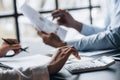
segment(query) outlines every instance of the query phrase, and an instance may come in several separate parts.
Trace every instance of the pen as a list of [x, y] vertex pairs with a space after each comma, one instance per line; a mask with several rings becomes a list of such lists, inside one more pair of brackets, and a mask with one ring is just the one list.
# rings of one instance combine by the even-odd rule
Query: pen
[[[52, 17], [53, 15], [53, 20], [58, 17], [62, 15], [63, 15], [62, 11], [61, 13], [53, 14]], [[64, 11], [67, 12], [69, 11], [65, 9]]]
[[53, 17], [52, 20], [52, 21], [56, 18], [62, 15], [62, 13], [57, 13], [59, 14], [55, 14], [47, 16], [44, 18]]
[[57, 13], [59, 14], [54, 14], [53, 17], [52, 21], [53, 20], [58, 17], [62, 15], [62, 13]]
[[[2, 40], [6, 42], [6, 43], [10, 45], [15, 44], [17, 44], [13, 41], [2, 38]], [[29, 48], [27, 47], [23, 48], [20, 48], [21, 51], [28, 52], [27, 49]]]
[[[62, 13], [59, 13], [55, 14], [52, 15], [53, 17], [52, 21], [53, 20], [58, 17], [64, 14]], [[45, 18], [50, 17], [51, 17], [51, 14], [50, 16], [48, 16]], [[65, 12], [68, 12], [68, 10], [65, 10]]]
[[0, 67], [2, 67], [6, 69], [13, 69], [13, 68], [7, 65], [0, 63]]

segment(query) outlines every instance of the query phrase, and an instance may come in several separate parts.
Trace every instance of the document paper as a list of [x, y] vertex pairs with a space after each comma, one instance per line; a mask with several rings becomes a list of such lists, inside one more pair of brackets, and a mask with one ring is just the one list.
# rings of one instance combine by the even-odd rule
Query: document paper
[[67, 31], [58, 25], [52, 22], [44, 17], [39, 13], [32, 8], [27, 4], [26, 3], [22, 5], [20, 9], [24, 16], [25, 15], [32, 23], [39, 31], [52, 32], [56, 33], [63, 41], [65, 37], [65, 36], [67, 33]]

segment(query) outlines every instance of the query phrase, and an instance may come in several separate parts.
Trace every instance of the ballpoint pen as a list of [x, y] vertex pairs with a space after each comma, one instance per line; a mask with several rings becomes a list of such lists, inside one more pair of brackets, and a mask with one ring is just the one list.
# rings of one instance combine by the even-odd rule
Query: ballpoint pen
[[52, 21], [56, 18], [62, 15], [62, 13], [58, 13], [56, 14], [51, 15], [45, 17], [47, 18], [50, 17], [54, 17], [52, 19]]
[[7, 65], [0, 63], [0, 67], [7, 69], [11, 69], [9, 70], [13, 69], [13, 68]]
[[[6, 42], [6, 43], [10, 45], [15, 44], [16, 44], [14, 41], [2, 38], [2, 40]], [[27, 47], [23, 48], [20, 48], [21, 51], [28, 52], [27, 49], [29, 48]], [[11, 56], [10, 55], [10, 57], [11, 57]]]
[[[53, 14], [52, 17], [53, 15], [53, 19], [51, 20], [53, 20], [58, 17], [62, 15], [63, 15], [62, 11], [61, 13]], [[66, 12], [68, 12], [68, 10], [63, 10]]]
[[53, 17], [52, 21], [53, 20], [58, 17], [62, 15], [62, 13], [59, 13], [52, 15]]

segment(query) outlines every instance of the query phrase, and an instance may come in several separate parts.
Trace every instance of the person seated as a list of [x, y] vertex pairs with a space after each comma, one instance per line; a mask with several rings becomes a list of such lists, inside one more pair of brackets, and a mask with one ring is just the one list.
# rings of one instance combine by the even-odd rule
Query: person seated
[[[54, 47], [58, 47], [70, 45], [75, 47], [77, 50], [82, 51], [87, 51], [91, 50], [92, 51], [99, 50], [114, 49], [118, 49], [120, 46], [120, 19], [119, 21], [120, 17], [120, 1], [118, 0], [109, 0], [111, 1], [107, 1], [106, 4], [105, 24], [104, 28], [94, 27], [96, 26], [87, 25], [74, 19], [67, 11], [59, 9], [52, 12], [53, 18], [56, 18], [59, 25], [63, 25], [69, 28], [73, 28], [81, 34], [85, 35], [85, 37], [75, 40], [67, 41], [62, 41], [56, 34], [52, 33], [42, 32], [44, 31], [38, 32], [39, 36], [43, 39], [44, 43], [48, 44], [49, 45]], [[55, 14], [62, 14], [58, 16], [57, 17], [53, 15], [57, 15]]]
[[4, 42], [1, 44], [0, 49], [0, 57], [4, 57], [9, 50], [13, 50], [15, 54], [18, 54], [20, 51], [21, 46], [17, 40], [15, 39], [8, 39], [6, 40], [10, 40], [16, 43], [17, 44], [9, 45], [8, 43]]
[[[6, 70], [2, 70], [0, 66], [0, 80], [19, 80], [17, 79], [22, 80], [50, 80], [50, 76], [48, 76], [56, 73], [60, 71], [60, 70], [64, 65], [70, 55], [72, 54], [78, 59], [80, 59], [80, 55], [79, 57], [77, 50], [72, 46], [62, 46], [64, 47], [60, 47], [57, 52], [55, 56], [53, 57], [49, 63], [49, 64], [36, 67], [28, 67], [30, 68], [23, 70], [25, 69], [20, 69], [19, 71], [15, 69], [9, 70], [10, 69]], [[4, 57], [9, 50], [14, 50], [15, 54], [18, 54], [20, 52], [19, 49], [20, 47], [21, 49], [21, 45], [18, 42], [18, 41], [14, 39], [9, 39], [11, 40], [15, 42], [16, 42], [16, 44], [10, 45], [9, 45], [5, 42], [3, 42], [0, 48], [0, 53], [1, 57]]]

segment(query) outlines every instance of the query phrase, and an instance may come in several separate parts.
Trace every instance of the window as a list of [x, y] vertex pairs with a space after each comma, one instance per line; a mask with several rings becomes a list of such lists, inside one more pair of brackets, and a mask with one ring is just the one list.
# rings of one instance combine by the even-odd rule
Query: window
[[[101, 4], [102, 0], [29, 0], [30, 1], [28, 3], [35, 9], [43, 14], [43, 16], [47, 16], [48, 15], [54, 10], [59, 8], [62, 9], [68, 10], [73, 17], [77, 20], [88, 24], [92, 24], [96, 25], [100, 23], [101, 24], [103, 24], [103, 17], [102, 13]], [[29, 26], [32, 26], [28, 19], [21, 14], [19, 10], [20, 5], [21, 5], [26, 1], [28, 1], [28, 0], [0, 0], [0, 32], [0, 38], [5, 37], [13, 38], [17, 38], [19, 41], [23, 41], [27, 39], [34, 39], [38, 37], [36, 33], [35, 29], [32, 29], [34, 28]], [[101, 16], [96, 16], [99, 15]], [[0, 41], [1, 43], [1, 39]]]

